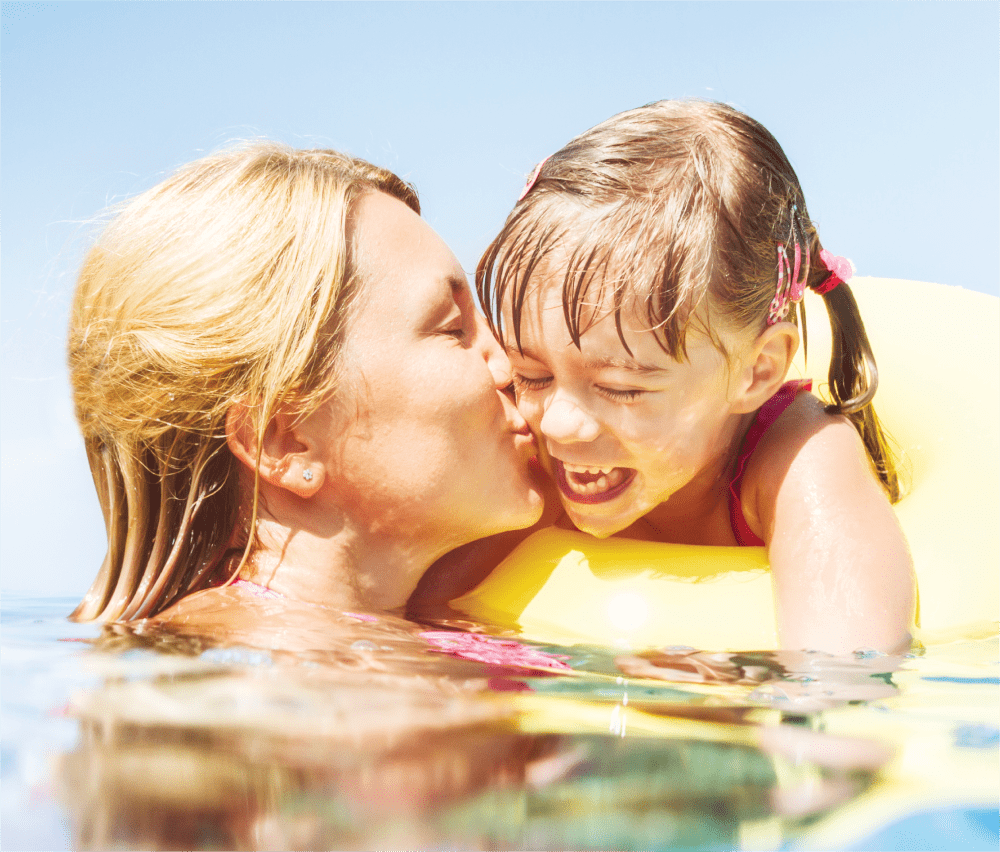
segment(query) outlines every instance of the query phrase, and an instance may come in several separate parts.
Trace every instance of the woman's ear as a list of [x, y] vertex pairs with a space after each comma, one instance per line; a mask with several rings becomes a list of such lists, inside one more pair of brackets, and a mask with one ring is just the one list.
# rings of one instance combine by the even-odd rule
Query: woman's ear
[[794, 323], [782, 321], [766, 328], [751, 345], [740, 374], [734, 408], [735, 413], [747, 413], [755, 411], [776, 393], [783, 383], [799, 345], [799, 332]]
[[250, 409], [245, 404], [237, 403], [229, 408], [225, 426], [227, 443], [232, 453], [252, 472], [259, 469], [261, 479], [273, 486], [283, 489], [303, 498], [312, 497], [322, 486], [326, 476], [326, 466], [316, 451], [315, 443], [309, 436], [307, 430], [300, 428], [300, 418], [282, 408], [269, 419], [259, 444]]

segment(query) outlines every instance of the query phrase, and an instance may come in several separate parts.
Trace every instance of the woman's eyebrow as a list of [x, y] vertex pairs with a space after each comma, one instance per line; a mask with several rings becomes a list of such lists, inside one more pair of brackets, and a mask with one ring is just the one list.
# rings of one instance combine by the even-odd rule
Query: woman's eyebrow
[[466, 278], [451, 274], [446, 277], [445, 282], [450, 287], [453, 294], [454, 295], [464, 292], [468, 285], [468, 280]]
[[444, 321], [453, 315], [457, 310], [461, 311], [461, 296], [467, 285], [462, 279], [454, 275], [443, 275], [438, 280], [438, 285], [434, 289], [426, 291], [419, 299], [421, 324], [428, 327]]

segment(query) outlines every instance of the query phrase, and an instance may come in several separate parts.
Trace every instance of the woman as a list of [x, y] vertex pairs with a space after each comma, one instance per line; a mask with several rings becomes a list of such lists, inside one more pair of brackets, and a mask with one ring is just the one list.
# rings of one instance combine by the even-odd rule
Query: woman
[[296, 151], [274, 144], [257, 144], [197, 161], [126, 205], [90, 251], [80, 275], [70, 322], [69, 355], [76, 408], [108, 531], [108, 551], [97, 579], [72, 616], [78, 620], [125, 621], [156, 617], [160, 622], [229, 628], [280, 598], [289, 605], [351, 611], [401, 608], [428, 566], [444, 553], [478, 538], [531, 525], [542, 513], [542, 500], [527, 467], [536, 450], [530, 432], [503, 390], [510, 382], [507, 360], [476, 312], [465, 275], [449, 249], [421, 218], [415, 190], [388, 171], [332, 151]]

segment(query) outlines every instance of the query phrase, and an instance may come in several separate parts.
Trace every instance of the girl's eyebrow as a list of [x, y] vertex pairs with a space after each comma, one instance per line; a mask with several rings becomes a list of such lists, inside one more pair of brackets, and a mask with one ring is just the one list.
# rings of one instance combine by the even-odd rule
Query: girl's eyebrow
[[[589, 360], [585, 364], [585, 368], [590, 370], [613, 369], [622, 370], [644, 375], [658, 375], [670, 371], [667, 367], [639, 362], [631, 358], [616, 356], [603, 356]], [[519, 348], [514, 345], [504, 346], [509, 357], [522, 357], [541, 362], [543, 360], [528, 347]]]
[[643, 363], [630, 358], [615, 356], [606, 356], [590, 360], [586, 364], [587, 368], [596, 370], [603, 369], [618, 369], [643, 374], [660, 374], [668, 371], [668, 369], [659, 365]]

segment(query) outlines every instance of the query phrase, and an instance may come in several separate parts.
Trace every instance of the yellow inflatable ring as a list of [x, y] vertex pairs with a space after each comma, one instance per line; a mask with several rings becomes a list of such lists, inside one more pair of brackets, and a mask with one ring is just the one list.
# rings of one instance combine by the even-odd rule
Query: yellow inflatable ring
[[[1000, 463], [1000, 300], [990, 295], [924, 282], [865, 278], [851, 281], [878, 361], [880, 381], [875, 407], [902, 450], [911, 481], [908, 494], [895, 506], [913, 553], [919, 593], [918, 638], [933, 641], [973, 633], [998, 618], [1000, 547]], [[562, 644], [588, 643], [631, 648], [678, 645], [721, 650], [773, 649], [777, 643], [771, 580], [764, 549], [670, 545], [611, 539], [601, 541], [577, 532], [549, 529], [531, 535], [476, 588], [450, 605], [480, 621], [515, 628], [527, 639]], [[799, 353], [793, 373], [814, 378], [814, 387], [822, 396], [830, 350], [830, 334], [825, 310], [818, 297], [807, 294], [809, 369]]]

